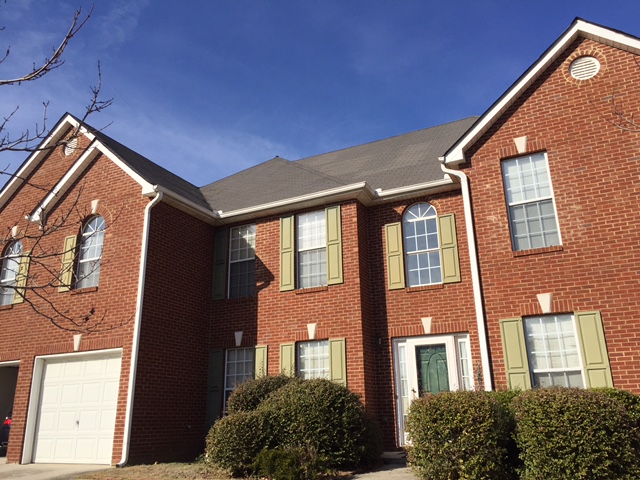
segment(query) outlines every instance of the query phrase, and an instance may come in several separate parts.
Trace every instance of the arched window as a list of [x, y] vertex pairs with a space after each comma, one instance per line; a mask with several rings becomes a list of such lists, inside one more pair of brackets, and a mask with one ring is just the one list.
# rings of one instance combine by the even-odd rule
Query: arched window
[[404, 247], [406, 258], [406, 272], [409, 287], [442, 283], [442, 275], [440, 251], [440, 243], [438, 231], [438, 218], [435, 208], [427, 203], [418, 203], [406, 210], [403, 216], [403, 225]]
[[83, 227], [78, 253], [78, 259], [76, 279], [76, 289], [98, 286], [99, 281], [102, 252], [103, 251], [105, 223], [103, 217], [96, 216], [89, 219]]
[[21, 241], [14, 241], [7, 246], [4, 252], [0, 277], [0, 305], [8, 305], [12, 304], [14, 300], [17, 275], [19, 270], [20, 262], [20, 256], [22, 253], [22, 245]]

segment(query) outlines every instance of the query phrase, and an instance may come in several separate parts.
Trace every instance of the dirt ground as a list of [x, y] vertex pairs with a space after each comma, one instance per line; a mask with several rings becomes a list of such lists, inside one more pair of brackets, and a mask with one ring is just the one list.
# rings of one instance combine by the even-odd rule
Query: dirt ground
[[230, 480], [224, 474], [202, 463], [162, 463], [164, 464], [144, 465], [119, 468], [113, 468], [101, 471], [92, 472], [76, 477], [76, 480]]

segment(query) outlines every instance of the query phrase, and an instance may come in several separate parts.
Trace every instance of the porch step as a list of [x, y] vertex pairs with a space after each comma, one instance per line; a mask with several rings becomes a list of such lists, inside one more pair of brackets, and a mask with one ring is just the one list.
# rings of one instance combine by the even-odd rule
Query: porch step
[[406, 465], [406, 451], [391, 451], [389, 452], [382, 452], [381, 458], [385, 464], [402, 464]]

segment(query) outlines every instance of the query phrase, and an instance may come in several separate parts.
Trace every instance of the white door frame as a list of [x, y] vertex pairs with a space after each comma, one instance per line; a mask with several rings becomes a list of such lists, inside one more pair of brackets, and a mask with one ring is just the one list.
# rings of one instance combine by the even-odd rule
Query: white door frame
[[60, 354], [39, 356], [34, 359], [34, 364], [30, 397], [27, 414], [27, 419], [23, 444], [23, 454], [21, 460], [21, 464], [26, 464], [33, 463], [33, 458], [35, 442], [36, 428], [38, 421], [38, 415], [42, 391], [45, 362], [52, 359], [59, 360], [70, 359], [68, 360], [87, 359], [118, 353], [122, 359], [122, 348], [93, 351], [65, 354]]
[[[394, 371], [394, 390], [396, 401], [396, 420], [399, 445], [406, 445], [406, 434], [404, 430], [404, 404], [401, 389], [401, 379], [406, 375], [407, 383], [407, 393], [409, 404], [419, 396], [418, 387], [416, 352], [416, 346], [445, 344], [450, 392], [465, 388], [462, 380], [460, 346], [459, 339], [466, 339], [467, 348], [464, 357], [470, 360], [469, 336], [466, 332], [460, 334], [428, 335], [416, 337], [397, 338], [392, 340]], [[402, 346], [405, 350], [406, 360], [406, 371], [401, 372], [402, 367], [399, 358], [399, 350]]]

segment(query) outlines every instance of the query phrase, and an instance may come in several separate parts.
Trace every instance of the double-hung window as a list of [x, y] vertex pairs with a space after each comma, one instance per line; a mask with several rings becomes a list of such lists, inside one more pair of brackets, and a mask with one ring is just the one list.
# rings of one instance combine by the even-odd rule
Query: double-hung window
[[305, 379], [322, 378], [330, 378], [329, 348], [329, 340], [322, 340], [320, 341], [313, 341], [299, 342], [297, 345], [297, 375], [301, 378]]
[[20, 264], [20, 256], [22, 253], [22, 245], [21, 241], [14, 241], [8, 245], [4, 253], [0, 281], [0, 305], [9, 305], [13, 303], [16, 292], [15, 288]]
[[517, 251], [547, 247], [561, 244], [548, 165], [547, 156], [542, 152], [502, 161], [502, 169], [512, 240], [513, 249]]
[[500, 327], [504, 356], [506, 379], [510, 388], [528, 389], [534, 387], [560, 386], [593, 388], [598, 387], [613, 387], [613, 382], [602, 318], [599, 311], [588, 311], [584, 312], [549, 314], [541, 316], [519, 317], [500, 320]]
[[101, 262], [104, 240], [105, 220], [100, 216], [94, 216], [85, 225], [82, 231], [81, 242], [79, 249], [78, 261], [76, 279], [77, 277], [76, 286], [78, 289], [98, 286], [101, 267]]
[[297, 232], [298, 284], [299, 288], [306, 288], [327, 285], [327, 259], [326, 218], [325, 211], [324, 210], [303, 214], [297, 215]]
[[442, 283], [442, 273], [441, 268], [440, 245], [438, 231], [438, 220], [435, 208], [427, 203], [421, 203], [411, 206], [403, 215], [403, 227], [408, 287]]
[[241, 384], [246, 381], [254, 378], [255, 374], [255, 348], [240, 348], [230, 349], [226, 351], [224, 395], [225, 406], [227, 400], [233, 391]]
[[255, 250], [256, 228], [255, 224], [233, 227], [230, 232], [229, 265], [229, 290], [228, 294], [229, 298], [235, 298], [246, 297], [255, 295]]
[[573, 316], [565, 313], [565, 315], [550, 315], [538, 317], [529, 317], [524, 319], [524, 331], [527, 350], [534, 387], [562, 386], [567, 387], [584, 387], [581, 362]]

